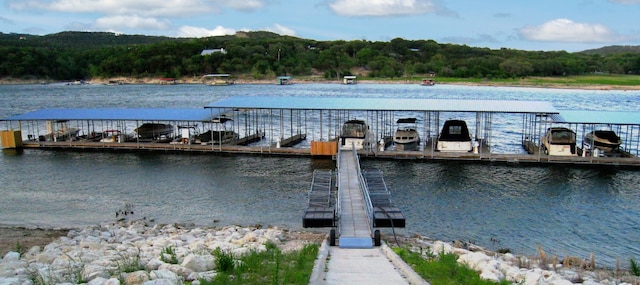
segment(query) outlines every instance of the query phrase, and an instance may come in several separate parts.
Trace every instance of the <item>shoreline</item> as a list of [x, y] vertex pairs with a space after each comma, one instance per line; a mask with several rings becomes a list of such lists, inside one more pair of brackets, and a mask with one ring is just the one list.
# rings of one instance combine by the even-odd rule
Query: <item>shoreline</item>
[[[52, 84], [75, 85], [168, 85], [191, 84], [207, 84], [200, 78], [182, 78], [171, 81], [161, 78], [142, 78], [120, 77], [104, 78], [90, 79], [84, 82], [79, 83], [71, 81], [31, 80], [27, 80], [8, 78], [4, 78], [0, 79], [0, 85], [31, 85], [38, 84], [43, 85]], [[540, 84], [512, 83], [493, 82], [489, 81], [482, 83], [467, 81], [460, 81], [458, 82], [437, 82], [436, 85], [449, 85], [472, 86], [495, 87], [534, 88], [559, 89], [590, 90], [605, 91], [613, 90], [622, 91], [631, 91], [640, 90], [640, 85], [613, 85], [609, 84], [593, 85], [556, 83]], [[376, 79], [372, 80], [364, 79], [359, 79], [357, 84], [394, 84], [421, 85], [420, 80], [392, 80]], [[342, 84], [341, 80], [330, 80], [319, 78], [293, 78], [292, 84]], [[239, 78], [232, 80], [234, 84], [253, 84], [276, 85], [275, 79], [261, 80]]]
[[[193, 251], [200, 252], [207, 248], [220, 247], [240, 253], [245, 252], [250, 248], [260, 248], [259, 244], [266, 239], [275, 241], [283, 251], [300, 249], [304, 244], [311, 243], [326, 246], [327, 233], [320, 231], [289, 230], [277, 227], [245, 227], [236, 225], [205, 227], [178, 224], [164, 225], [152, 225], [140, 220], [121, 221], [75, 229], [51, 230], [36, 228], [32, 229], [21, 227], [0, 227], [0, 268], [3, 264], [16, 265], [22, 259], [27, 260], [26, 264], [36, 261], [41, 262], [45, 259], [52, 266], [60, 265], [55, 260], [62, 259], [81, 260], [80, 256], [93, 256], [97, 260], [107, 260], [109, 256], [123, 256], [119, 251], [136, 248], [153, 254], [142, 253], [142, 257], [155, 256], [163, 246], [174, 244], [184, 265]], [[522, 284], [560, 284], [638, 284], [640, 277], [631, 275], [627, 269], [598, 267], [593, 259], [568, 256], [561, 259], [555, 255], [546, 253], [540, 248], [537, 256], [517, 256], [510, 253], [499, 253], [468, 243], [456, 241], [449, 243], [418, 235], [409, 236], [383, 236], [383, 241], [390, 246], [399, 246], [415, 252], [430, 251], [435, 257], [440, 253], [452, 253], [458, 255], [458, 263], [464, 264], [480, 274], [481, 278], [494, 281], [506, 280]], [[158, 261], [146, 260], [147, 266]], [[0, 276], [0, 282], [4, 278], [15, 278], [10, 276]], [[92, 260], [82, 260], [88, 264]], [[87, 251], [95, 253], [87, 255]], [[181, 273], [184, 269], [175, 271]]]

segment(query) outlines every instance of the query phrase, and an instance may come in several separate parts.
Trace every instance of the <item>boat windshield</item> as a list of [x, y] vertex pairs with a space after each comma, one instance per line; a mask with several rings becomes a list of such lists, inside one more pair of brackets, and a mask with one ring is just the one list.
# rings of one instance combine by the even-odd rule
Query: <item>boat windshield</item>
[[365, 124], [361, 122], [348, 122], [343, 125], [342, 132], [342, 136], [345, 137], [365, 137], [365, 136], [367, 129]]
[[561, 130], [557, 131], [553, 131], [551, 137], [551, 143], [574, 143], [576, 140], [575, 135], [576, 134], [571, 131], [565, 130]]

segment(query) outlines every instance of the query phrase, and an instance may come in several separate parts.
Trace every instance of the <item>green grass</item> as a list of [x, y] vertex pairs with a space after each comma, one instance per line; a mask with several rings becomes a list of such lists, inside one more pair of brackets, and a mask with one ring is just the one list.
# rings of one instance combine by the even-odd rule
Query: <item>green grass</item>
[[[507, 79], [466, 78], [438, 77], [434, 77], [435, 83], [464, 83], [488, 85], [510, 85], [544, 87], [564, 86], [569, 87], [573, 86], [578, 87], [604, 85], [622, 87], [640, 85], [640, 76], [636, 75], [615, 75], [593, 74], [591, 75], [565, 76], [547, 77], [530, 77]], [[408, 80], [417, 84], [421, 82], [422, 77], [413, 77], [411, 78], [399, 78], [396, 80]]]
[[253, 251], [246, 255], [237, 257], [230, 253], [219, 250], [214, 251], [213, 255], [217, 258], [218, 273], [214, 279], [210, 281], [201, 280], [201, 285], [224, 284], [308, 284], [315, 260], [317, 256], [319, 248], [318, 244], [308, 244], [298, 251], [284, 253], [274, 245], [270, 243], [266, 244], [267, 251]]
[[453, 285], [464, 284], [468, 285], [511, 284], [505, 280], [499, 283], [481, 279], [478, 273], [466, 266], [457, 263], [458, 256], [450, 253], [446, 254], [442, 253], [437, 256], [429, 256], [425, 258], [419, 253], [410, 251], [404, 248], [396, 247], [392, 249], [408, 264], [413, 268], [415, 272], [432, 285]]

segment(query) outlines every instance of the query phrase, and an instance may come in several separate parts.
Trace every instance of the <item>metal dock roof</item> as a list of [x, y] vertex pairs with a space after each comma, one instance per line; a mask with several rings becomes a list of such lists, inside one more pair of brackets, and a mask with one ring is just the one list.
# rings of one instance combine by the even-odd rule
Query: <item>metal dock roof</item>
[[236, 96], [208, 104], [205, 108], [236, 108], [259, 109], [291, 109], [314, 110], [358, 110], [387, 111], [431, 111], [454, 112], [485, 112], [518, 113], [536, 113], [557, 114], [558, 110], [549, 102], [543, 101], [484, 100], [442, 99], [399, 99], [377, 98], [334, 98], [279, 96]]
[[640, 112], [608, 111], [592, 111], [560, 110], [558, 114], [551, 116], [553, 121], [559, 123], [589, 124], [602, 124], [625, 125], [640, 125]]
[[[171, 109], [167, 108], [100, 108], [96, 109], [90, 108], [64, 108], [62, 109], [42, 109], [19, 115], [17, 115], [2, 119], [2, 121], [17, 121], [40, 120], [129, 120], [152, 121], [210, 121], [212, 117], [212, 110], [199, 108], [198, 109], [178, 108]], [[214, 117], [217, 114], [217, 110], [213, 110]]]

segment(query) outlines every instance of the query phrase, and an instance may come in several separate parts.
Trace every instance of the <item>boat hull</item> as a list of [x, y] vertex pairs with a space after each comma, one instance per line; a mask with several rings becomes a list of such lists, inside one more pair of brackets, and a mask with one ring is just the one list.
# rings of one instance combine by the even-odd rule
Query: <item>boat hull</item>
[[610, 152], [618, 149], [622, 142], [620, 138], [612, 131], [608, 131], [605, 130], [601, 131], [595, 131], [588, 133], [584, 136], [584, 142], [590, 146], [591, 146], [605, 152]]
[[138, 135], [142, 139], [154, 139], [171, 134], [174, 130], [172, 125], [168, 124], [145, 123], [139, 127], [134, 130]]

